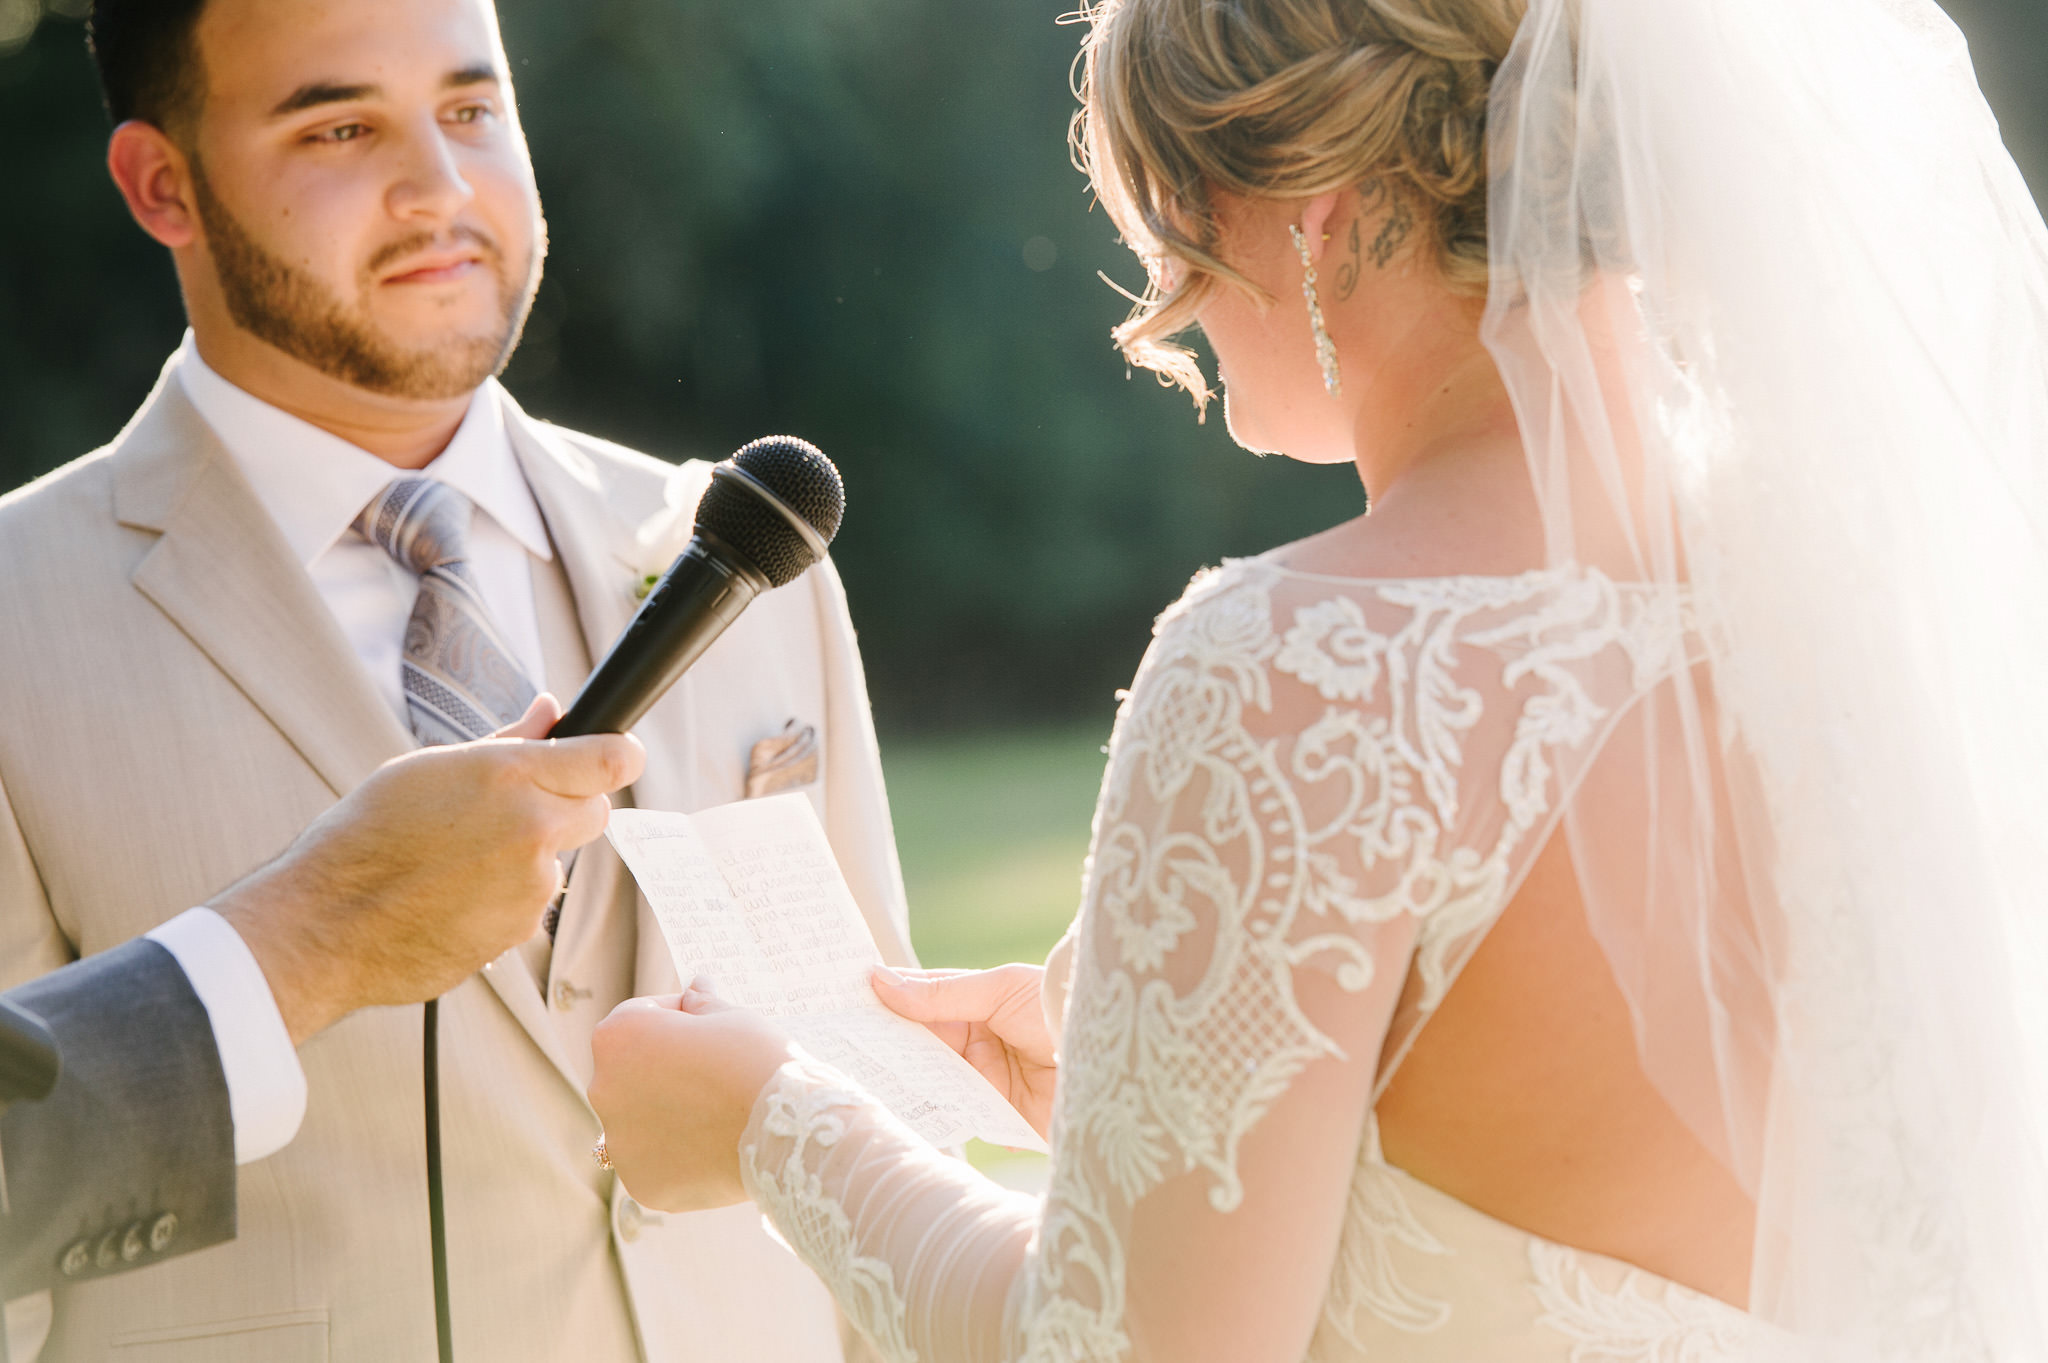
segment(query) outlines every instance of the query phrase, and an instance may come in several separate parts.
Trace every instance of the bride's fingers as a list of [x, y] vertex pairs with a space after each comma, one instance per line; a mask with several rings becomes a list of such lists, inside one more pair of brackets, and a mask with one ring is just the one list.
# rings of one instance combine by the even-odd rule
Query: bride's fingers
[[612, 1012], [616, 1015], [623, 1015], [646, 1012], [674, 1011], [682, 1006], [682, 994], [671, 993], [663, 995], [632, 997], [618, 1004]]
[[695, 1015], [701, 1015], [731, 1010], [738, 1007], [720, 994], [715, 980], [708, 976], [698, 975], [691, 980], [680, 997], [679, 1006], [682, 1011]]
[[1004, 1006], [1014, 1000], [1020, 988], [1027, 987], [1033, 967], [1005, 966], [990, 970], [959, 972], [901, 972], [879, 965], [871, 971], [872, 985], [884, 1003], [902, 1016], [925, 1023], [980, 1022], [993, 1018]]
[[923, 1024], [928, 1030], [955, 1052], [965, 1056], [975, 1029], [973, 1024], [963, 1022], [937, 1021]]
[[960, 1054], [1001, 1089], [1005, 1089], [1011, 1068], [1010, 1062], [1011, 1050], [996, 1034], [985, 1029], [971, 1029], [955, 1048]]
[[1012, 963], [991, 968], [928, 967], [912, 967], [894, 968], [883, 966], [874, 969], [886, 971], [907, 980], [930, 982], [1019, 970], [1036, 972], [1041, 967], [1020, 963]]

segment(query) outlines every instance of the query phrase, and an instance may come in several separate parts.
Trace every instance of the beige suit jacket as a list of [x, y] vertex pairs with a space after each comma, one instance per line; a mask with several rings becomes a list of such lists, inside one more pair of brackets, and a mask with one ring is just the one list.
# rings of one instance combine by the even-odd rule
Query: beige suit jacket
[[[250, 487], [169, 372], [115, 443], [0, 501], [0, 988], [126, 941], [191, 906], [276, 853], [312, 818], [413, 741], [378, 693]], [[839, 1327], [828, 1294], [745, 1207], [675, 1217], [641, 1211], [589, 1157], [599, 1126], [585, 1099], [589, 1028], [619, 993], [671, 991], [677, 981], [645, 905], [617, 875], [580, 869], [552, 959], [512, 950], [446, 997], [440, 1027], [452, 1302], [458, 1356], [479, 1359], [819, 1360], [839, 1357]], [[299, 1137], [279, 1155], [240, 1170], [238, 1239], [142, 1273], [60, 1288], [47, 1359], [391, 1363], [434, 1356], [421, 1107], [420, 1010], [361, 1011], [302, 1047], [310, 1100]], [[811, 794], [885, 957], [910, 961], [903, 898], [862, 674], [839, 582], [828, 563], [759, 600], [638, 728], [650, 760], [631, 797], [642, 808], [690, 810], [741, 798], [750, 746], [795, 719], [818, 726], [823, 761]], [[533, 420], [492, 385], [560, 563], [550, 578], [579, 663], [600, 656], [630, 616], [647, 552], [634, 537], [691, 472]]]

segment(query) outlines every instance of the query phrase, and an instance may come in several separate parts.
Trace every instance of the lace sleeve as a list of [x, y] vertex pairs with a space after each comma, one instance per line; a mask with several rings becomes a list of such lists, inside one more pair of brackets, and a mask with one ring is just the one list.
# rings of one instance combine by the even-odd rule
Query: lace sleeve
[[1432, 1007], [1468, 946], [1505, 904], [1555, 805], [1564, 754], [1588, 750], [1603, 713], [1575, 660], [1629, 658], [1616, 633], [1562, 628], [1620, 600], [1605, 583], [1576, 603], [1537, 577], [1437, 583], [1425, 594], [1286, 580], [1253, 563], [1204, 578], [1165, 616], [1120, 714], [1098, 810], [1063, 1028], [1051, 1182], [1043, 1204], [999, 1190], [915, 1138], [829, 1071], [789, 1065], [762, 1095], [741, 1152], [756, 1201], [894, 1361], [1299, 1360], [1308, 1349], [1335, 1269], [1344, 1218], [1375, 1079], [1396, 1011]]

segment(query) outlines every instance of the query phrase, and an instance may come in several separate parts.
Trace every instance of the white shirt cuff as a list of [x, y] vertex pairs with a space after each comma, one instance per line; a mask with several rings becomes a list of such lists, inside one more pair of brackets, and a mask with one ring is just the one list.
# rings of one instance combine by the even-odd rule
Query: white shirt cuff
[[273, 1155], [293, 1139], [304, 1117], [307, 1094], [305, 1077], [267, 979], [240, 935], [212, 909], [193, 908], [146, 934], [167, 949], [177, 960], [208, 1013], [228, 1090], [237, 1164], [247, 1164]]

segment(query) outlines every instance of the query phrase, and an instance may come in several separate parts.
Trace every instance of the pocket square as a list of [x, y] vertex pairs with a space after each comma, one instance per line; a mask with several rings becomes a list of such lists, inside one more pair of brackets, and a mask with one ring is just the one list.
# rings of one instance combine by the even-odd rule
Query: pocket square
[[812, 783], [818, 778], [819, 762], [816, 727], [791, 718], [780, 732], [753, 745], [749, 760], [745, 788], [746, 798], [760, 798]]

